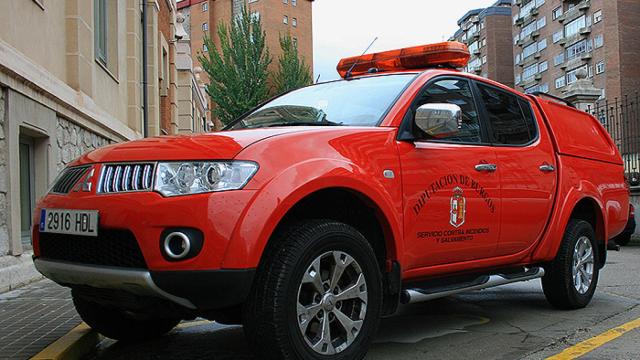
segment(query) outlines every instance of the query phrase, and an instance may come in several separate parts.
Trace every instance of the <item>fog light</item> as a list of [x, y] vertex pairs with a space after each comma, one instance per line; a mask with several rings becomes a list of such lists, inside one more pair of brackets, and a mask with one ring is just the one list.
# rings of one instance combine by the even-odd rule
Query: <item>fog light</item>
[[172, 259], [179, 260], [183, 259], [189, 255], [191, 248], [191, 239], [185, 234], [181, 232], [173, 232], [166, 236], [164, 240], [164, 251], [166, 255]]

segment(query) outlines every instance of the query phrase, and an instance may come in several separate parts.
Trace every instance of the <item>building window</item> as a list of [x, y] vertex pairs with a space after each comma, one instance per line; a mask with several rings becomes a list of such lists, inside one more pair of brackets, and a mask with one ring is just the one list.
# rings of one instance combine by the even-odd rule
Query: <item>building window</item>
[[546, 61], [542, 61], [544, 62], [539, 63], [539, 70], [538, 68], [539, 73], [540, 73], [544, 72], [548, 70], [548, 62]]
[[208, 52], [208, 48], [206, 44], [203, 44], [203, 52], [207, 53]]
[[590, 52], [592, 49], [591, 40], [582, 40], [566, 48], [566, 59], [571, 60], [583, 54]]
[[202, 3], [202, 12], [207, 12], [208, 10], [208, 4], [209, 6], [208, 2], [204, 1], [206, 2]]
[[576, 34], [583, 28], [586, 26], [586, 18], [583, 14], [582, 16], [565, 25], [565, 37], [569, 37]]
[[202, 29], [203, 31], [207, 31], [209, 30], [208, 25], [208, 23], [206, 22], [202, 24]]
[[95, 20], [94, 24], [95, 44], [95, 53], [96, 57], [101, 63], [105, 65], [107, 64], [108, 45], [108, 40], [107, 36], [108, 32], [107, 4], [107, 0], [94, 0], [94, 14]]
[[525, 68], [522, 75], [522, 79], [525, 81], [530, 79], [534, 77], [538, 72], [538, 63], [534, 64]]
[[555, 20], [559, 18], [559, 17], [563, 15], [563, 8], [564, 7], [560, 6], [556, 8], [552, 11], [552, 19]]
[[485, 47], [486, 45], [486, 38], [482, 39], [482, 47]]
[[564, 76], [557, 78], [555, 81], [555, 88], [558, 89], [559, 89], [565, 86], [566, 84], [566, 80], [565, 76]]
[[283, 4], [288, 4], [288, 0], [283, 0]]
[[486, 64], [487, 62], [487, 56], [483, 56], [482, 59], [482, 64]]
[[599, 48], [603, 46], [604, 44], [604, 38], [603, 34], [600, 34], [596, 36], [594, 42], [595, 48]]
[[547, 39], [542, 39], [542, 40], [538, 42], [538, 51], [542, 51], [542, 50], [546, 49], [547, 45]]
[[525, 59], [534, 54], [538, 50], [537, 48], [538, 44], [536, 43], [534, 43], [528, 46], [523, 49], [523, 53], [522, 58]]
[[292, 18], [292, 25], [293, 27], [297, 27], [297, 18]]
[[521, 81], [521, 76], [520, 74], [516, 74], [515, 77], [515, 84], [519, 84]]
[[603, 61], [601, 61], [596, 64], [596, 74], [601, 74], [605, 72], [605, 62]]
[[537, 21], [537, 29], [540, 29], [546, 26], [546, 17], [543, 17]]
[[564, 38], [564, 32], [563, 30], [559, 30], [553, 34], [553, 43], [557, 43], [558, 42], [562, 39]]
[[293, 6], [297, 6], [297, 0], [291, 0], [292, 7]]
[[565, 62], [564, 52], [559, 54], [554, 57], [554, 66], [557, 66]]
[[297, 37], [293, 37], [292, 41], [293, 41], [294, 48], [297, 48], [298, 46], [298, 39]]
[[602, 14], [602, 10], [597, 10], [593, 15], [593, 23], [595, 24], [601, 22], [603, 18]]
[[283, 22], [284, 24], [288, 24], [289, 23], [289, 19], [288, 16], [285, 15], [283, 18]]

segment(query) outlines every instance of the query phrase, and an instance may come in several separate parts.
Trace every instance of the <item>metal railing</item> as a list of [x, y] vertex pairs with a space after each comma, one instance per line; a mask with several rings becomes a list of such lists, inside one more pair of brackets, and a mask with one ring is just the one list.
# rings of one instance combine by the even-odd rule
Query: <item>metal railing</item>
[[596, 117], [604, 126], [612, 137], [619, 149], [623, 158], [627, 179], [632, 188], [640, 190], [640, 92], [635, 94], [627, 95], [620, 99], [600, 101], [589, 107], [587, 111]]

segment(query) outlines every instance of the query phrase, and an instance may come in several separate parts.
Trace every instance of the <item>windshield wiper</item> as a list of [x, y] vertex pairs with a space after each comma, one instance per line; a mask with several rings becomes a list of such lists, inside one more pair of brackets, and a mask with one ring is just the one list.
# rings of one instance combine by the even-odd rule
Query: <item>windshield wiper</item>
[[270, 124], [266, 127], [294, 126], [341, 126], [344, 124], [328, 121], [323, 121], [321, 122], [283, 122], [271, 124]]

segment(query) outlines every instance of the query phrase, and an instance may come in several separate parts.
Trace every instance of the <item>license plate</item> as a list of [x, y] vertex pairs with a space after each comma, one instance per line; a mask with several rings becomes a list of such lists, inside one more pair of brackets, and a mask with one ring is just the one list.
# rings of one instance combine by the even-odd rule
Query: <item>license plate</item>
[[51, 209], [42, 209], [41, 214], [39, 227], [41, 232], [62, 234], [77, 235], [96, 237], [98, 236], [98, 211], [88, 210], [73, 210]]

